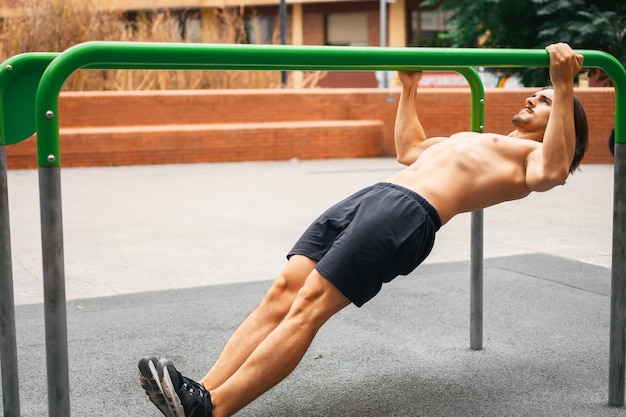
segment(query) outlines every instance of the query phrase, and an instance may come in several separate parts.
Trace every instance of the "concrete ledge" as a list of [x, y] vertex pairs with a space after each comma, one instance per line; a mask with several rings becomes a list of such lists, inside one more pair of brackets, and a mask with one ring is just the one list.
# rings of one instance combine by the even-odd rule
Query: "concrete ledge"
[[[175, 125], [128, 126], [69, 128], [61, 129], [61, 146], [62, 164], [67, 167], [133, 165], [210, 162], [304, 159], [376, 157], [381, 155], [383, 143], [383, 122], [376, 120], [330, 120], [322, 121]], [[21, 152], [12, 154], [10, 168], [36, 168], [36, 140], [32, 138], [20, 148]]]

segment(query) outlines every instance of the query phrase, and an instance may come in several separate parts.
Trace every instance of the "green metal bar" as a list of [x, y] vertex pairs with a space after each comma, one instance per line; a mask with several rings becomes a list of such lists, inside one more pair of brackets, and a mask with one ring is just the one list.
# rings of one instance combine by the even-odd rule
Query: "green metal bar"
[[[42, 76], [37, 93], [35, 113], [38, 136], [38, 154], [41, 195], [57, 196], [61, 181], [57, 174], [60, 163], [58, 112], [58, 97], [64, 81], [77, 69], [165, 69], [188, 70], [327, 70], [331, 71], [452, 69], [463, 67], [549, 67], [549, 57], [545, 50], [511, 49], [395, 48], [355, 47], [307, 47], [260, 45], [218, 45], [110, 42], [88, 42], [68, 49], [52, 61]], [[626, 193], [616, 194], [614, 225], [614, 256], [612, 301], [611, 324], [611, 344], [609, 388], [609, 405], [624, 405], [624, 351], [626, 328], [624, 309], [626, 305], [626, 291], [621, 291], [626, 285], [626, 265], [614, 261], [626, 253], [626, 209], [617, 209], [626, 206]], [[63, 282], [62, 241], [60, 200], [56, 206], [42, 201], [42, 235], [50, 238], [50, 251], [44, 250], [44, 280], [48, 288], [57, 291]], [[585, 67], [601, 67], [611, 78], [616, 89], [616, 113], [615, 136], [617, 159], [622, 159], [622, 144], [626, 143], [626, 130], [623, 125], [626, 108], [626, 95], [618, 93], [626, 84], [626, 71], [616, 59], [604, 52], [584, 50], [576, 51], [585, 57]], [[50, 414], [66, 415], [62, 410], [69, 409], [69, 398], [67, 403], [50, 403]], [[45, 299], [46, 304], [56, 305], [64, 300], [62, 294], [57, 298]], [[48, 354], [48, 361], [64, 360], [62, 355]], [[616, 190], [625, 181], [616, 175]], [[46, 318], [46, 324], [55, 322]], [[57, 336], [63, 338], [60, 329]]]
[[28, 53], [15, 56], [3, 62], [0, 67], [0, 145], [8, 145], [20, 142], [35, 133], [35, 98], [40, 78], [49, 64], [59, 54], [53, 53]]
[[[58, 123], [58, 95], [65, 80], [77, 69], [160, 69], [199, 70], [315, 70], [349, 71], [360, 70], [409, 70], [433, 68], [439, 69], [480, 66], [491, 67], [545, 67], [549, 65], [549, 55], [543, 50], [508, 49], [398, 48], [250, 45], [229, 45], [111, 42], [87, 42], [68, 49], [51, 62], [42, 77], [37, 95], [36, 106], [36, 122], [39, 135], [38, 160], [39, 166], [60, 166]], [[608, 54], [597, 51], [577, 51], [585, 56], [585, 66], [602, 68], [612, 79], [617, 90], [626, 85], [626, 73], [617, 60]], [[617, 117], [615, 129], [615, 139], [617, 143], [626, 142], [626, 129], [622, 126], [626, 121]], [[626, 95], [616, 94], [616, 112], [623, 115], [626, 111]]]
[[[485, 108], [485, 93], [482, 81], [477, 71], [471, 67], [457, 67], [455, 68], [448, 68], [452, 71], [456, 71], [465, 77], [470, 87], [471, 93], [471, 129], [475, 132], [484, 132]], [[440, 70], [440, 67], [435, 69]]]

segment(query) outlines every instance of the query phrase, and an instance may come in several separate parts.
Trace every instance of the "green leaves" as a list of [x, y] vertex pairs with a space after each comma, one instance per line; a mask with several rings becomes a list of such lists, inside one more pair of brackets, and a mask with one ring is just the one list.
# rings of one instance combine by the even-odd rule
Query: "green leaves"
[[558, 12], [561, 13], [566, 13], [570, 10], [575, 10], [586, 5], [584, 0], [531, 0], [531, 3], [533, 3], [537, 6], [536, 10], [538, 16], [548, 16]]
[[[576, 49], [592, 49], [606, 51], [626, 65], [626, 2], [611, 0], [531, 0], [527, 1], [511, 0], [444, 0], [443, 7], [454, 12], [453, 19], [456, 27], [448, 36], [453, 47], [483, 47], [542, 48], [551, 43], [558, 42], [566, 42]], [[545, 85], [547, 81], [547, 72], [532, 70], [523, 72], [524, 82], [528, 85]]]

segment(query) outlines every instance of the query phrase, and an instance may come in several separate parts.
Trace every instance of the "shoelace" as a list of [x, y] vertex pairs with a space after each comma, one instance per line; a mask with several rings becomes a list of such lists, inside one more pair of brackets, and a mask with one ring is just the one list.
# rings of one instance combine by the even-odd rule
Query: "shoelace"
[[196, 411], [202, 411], [209, 412], [208, 416], [212, 410], [212, 406], [209, 393], [203, 386], [196, 382], [185, 377], [182, 377], [183, 382], [181, 390], [186, 392], [187, 401], [183, 402], [192, 409], [186, 410], [192, 417]]

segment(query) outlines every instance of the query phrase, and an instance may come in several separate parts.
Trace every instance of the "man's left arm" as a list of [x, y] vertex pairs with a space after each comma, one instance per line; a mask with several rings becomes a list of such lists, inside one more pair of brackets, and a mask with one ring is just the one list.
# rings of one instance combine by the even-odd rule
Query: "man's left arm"
[[550, 76], [553, 86], [554, 98], [542, 145], [528, 156], [526, 167], [526, 181], [529, 188], [533, 191], [545, 191], [564, 183], [569, 174], [569, 169], [575, 153], [576, 137], [573, 109], [574, 105], [574, 78], [582, 66], [583, 57], [574, 53], [568, 44], [554, 44], [546, 48], [550, 56]]

